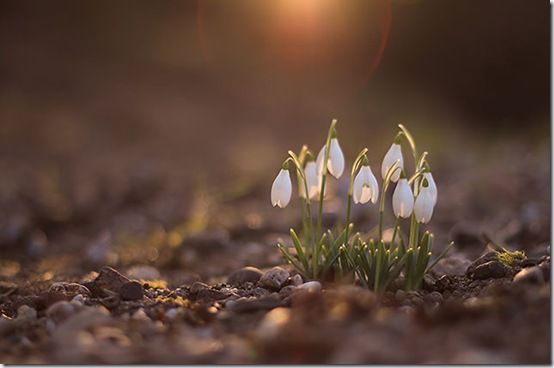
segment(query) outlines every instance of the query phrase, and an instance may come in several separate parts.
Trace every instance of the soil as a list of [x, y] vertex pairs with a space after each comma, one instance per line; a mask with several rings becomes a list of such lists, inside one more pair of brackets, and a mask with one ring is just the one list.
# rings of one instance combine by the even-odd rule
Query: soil
[[[452, 239], [457, 245], [426, 277], [421, 291], [405, 291], [395, 286], [381, 296], [355, 285], [304, 280], [283, 262], [274, 244], [278, 238], [288, 240], [287, 227], [299, 221], [294, 208], [277, 211], [268, 205], [267, 182], [262, 180], [239, 190], [197, 190], [194, 196], [186, 186], [176, 192], [156, 174], [125, 178], [118, 175], [79, 180], [80, 170], [59, 172], [15, 170], [20, 175], [10, 175], [13, 191], [8, 184], [2, 190], [2, 209], [0, 277], [0, 361], [4, 363], [145, 363], [174, 364], [197, 363], [455, 363], [459, 364], [492, 363], [550, 363], [550, 251], [549, 188], [544, 179], [549, 168], [529, 156], [512, 154], [511, 168], [498, 170], [498, 157], [484, 161], [474, 177], [460, 185], [461, 173], [449, 172], [450, 178], [439, 184], [439, 205], [431, 226], [437, 237], [435, 255]], [[528, 258], [505, 265], [496, 258], [494, 249], [523, 250]], [[355, 205], [353, 217], [360, 229], [369, 228], [376, 216]], [[339, 222], [340, 206], [330, 205], [325, 218], [328, 225]], [[496, 197], [484, 195], [494, 187]], [[526, 187], [525, 196], [514, 195]], [[439, 169], [436, 178], [446, 177]], [[335, 189], [340, 195], [342, 180]], [[462, 173], [464, 162], [456, 163]]]

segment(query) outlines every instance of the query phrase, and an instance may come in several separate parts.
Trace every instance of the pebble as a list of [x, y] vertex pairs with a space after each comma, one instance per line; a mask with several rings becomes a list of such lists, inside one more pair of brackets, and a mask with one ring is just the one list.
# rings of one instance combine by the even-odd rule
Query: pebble
[[266, 309], [272, 309], [277, 307], [284, 306], [282, 301], [277, 293], [273, 293], [265, 297], [259, 298], [240, 298], [234, 301], [226, 303], [226, 307], [231, 311], [239, 313], [250, 312]]
[[164, 315], [167, 319], [172, 320], [176, 318], [179, 314], [179, 309], [177, 308], [171, 308], [167, 310], [166, 310]]
[[532, 267], [525, 268], [519, 272], [514, 276], [513, 283], [526, 283], [539, 284], [545, 282], [542, 270], [539, 266], [534, 266]]
[[139, 282], [135, 281], [129, 281], [121, 286], [120, 291], [119, 289], [119, 294], [123, 300], [137, 300], [142, 299], [144, 295], [144, 291], [142, 286]]
[[262, 286], [266, 287], [270, 289], [277, 290], [281, 289], [289, 277], [290, 275], [288, 271], [282, 268], [277, 266], [278, 267], [274, 267], [263, 274], [259, 280]]
[[263, 274], [262, 271], [254, 267], [248, 266], [240, 269], [230, 274], [227, 280], [227, 283], [234, 286], [239, 286], [244, 284], [248, 282], [255, 283], [261, 278]]
[[443, 301], [443, 297], [442, 294], [436, 291], [430, 293], [425, 295], [424, 300], [427, 301], [434, 303], [440, 303]]
[[404, 290], [400, 289], [398, 289], [395, 294], [395, 299], [398, 301], [403, 301], [406, 297], [406, 292]]
[[154, 267], [147, 265], [136, 265], [127, 270], [127, 276], [132, 279], [143, 280], [148, 281], [159, 280], [161, 277], [160, 272]]
[[311, 293], [318, 293], [322, 290], [322, 286], [320, 282], [316, 281], [309, 281], [297, 287], [297, 290], [302, 290]]
[[200, 290], [197, 294], [197, 299], [209, 301], [214, 300], [221, 300], [226, 298], [231, 295], [229, 293], [209, 288], [205, 288]]
[[66, 301], [60, 301], [53, 304], [46, 310], [46, 315], [50, 318], [57, 324], [61, 323], [74, 314], [76, 310], [75, 306], [71, 303]]
[[295, 274], [297, 275], [292, 276], [290, 282], [290, 284], [294, 286], [298, 286], [302, 284], [304, 282], [301, 275], [299, 274]]
[[472, 278], [482, 280], [492, 278], [500, 278], [505, 276], [508, 272], [508, 267], [503, 264], [499, 261], [493, 260], [495, 261], [489, 261], [480, 265], [476, 267], [472, 274]]
[[293, 285], [289, 285], [284, 287], [279, 291], [279, 295], [283, 298], [285, 298], [291, 295], [297, 288], [297, 287]]
[[91, 291], [95, 296], [103, 297], [108, 295], [103, 289], [118, 293], [121, 288], [123, 284], [130, 282], [130, 280], [114, 269], [105, 265], [100, 271], [97, 277], [92, 282], [85, 284]]
[[143, 308], [140, 308], [132, 314], [131, 318], [137, 320], [150, 320], [150, 319], [145, 312]]
[[77, 283], [57, 282], [49, 286], [48, 292], [53, 293], [59, 293], [63, 294], [69, 298], [72, 298], [77, 295], [81, 295], [89, 297], [91, 296], [91, 292], [87, 287]]
[[197, 281], [193, 283], [190, 288], [190, 293], [192, 294], [196, 294], [201, 290], [210, 288], [209, 287], [209, 285], [199, 281]]
[[76, 306], [83, 306], [85, 303], [85, 299], [82, 294], [77, 294], [71, 301], [72, 304]]
[[37, 317], [37, 311], [33, 308], [27, 305], [21, 305], [17, 310], [17, 315], [16, 320], [19, 321], [28, 321], [35, 320]]
[[444, 275], [461, 276], [465, 274], [467, 269], [471, 264], [471, 261], [461, 255], [452, 255], [454, 256], [447, 257], [440, 260], [437, 263], [432, 269], [432, 273], [438, 277]]

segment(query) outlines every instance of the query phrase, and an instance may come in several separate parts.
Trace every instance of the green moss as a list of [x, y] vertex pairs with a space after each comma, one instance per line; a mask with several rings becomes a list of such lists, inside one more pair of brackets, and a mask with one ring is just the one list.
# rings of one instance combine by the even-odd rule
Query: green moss
[[522, 261], [526, 259], [527, 258], [524, 252], [522, 251], [516, 251], [512, 252], [508, 251], [498, 252], [497, 250], [496, 255], [497, 259], [501, 262], [505, 264], [505, 265], [512, 266], [518, 261]]

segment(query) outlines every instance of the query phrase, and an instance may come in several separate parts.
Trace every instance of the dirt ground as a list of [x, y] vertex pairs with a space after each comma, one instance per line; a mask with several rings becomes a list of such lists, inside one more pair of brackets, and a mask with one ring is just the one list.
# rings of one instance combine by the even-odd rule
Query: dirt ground
[[[292, 48], [295, 65], [259, 64], [260, 50], [213, 35], [215, 48], [232, 45], [230, 55], [208, 65], [202, 57], [198, 39], [196, 2], [162, 1], [155, 10], [149, 1], [79, 2], [57, 0], [48, 2], [0, 1], [0, 41], [9, 48], [0, 59], [0, 363], [166, 363], [368, 363], [547, 364], [551, 362], [550, 268], [551, 236], [550, 148], [548, 82], [549, 24], [547, 2], [485, 1], [477, 10], [471, 2], [393, 1], [390, 39], [373, 77], [358, 85], [372, 59], [364, 45], [376, 43], [379, 28], [366, 19], [381, 14], [366, 7], [371, 2], [350, 2], [345, 21], [314, 23], [315, 37], [294, 37], [293, 31], [312, 28], [292, 27], [287, 14], [274, 40], [282, 49]], [[435, 256], [452, 240], [455, 248], [426, 276], [421, 291], [407, 292], [394, 285], [381, 297], [357, 285], [304, 280], [282, 260], [275, 242], [289, 241], [288, 228], [301, 226], [297, 203], [282, 210], [270, 207], [270, 187], [288, 148], [297, 150], [305, 143], [318, 152], [332, 117], [339, 119], [338, 135], [348, 162], [365, 146], [375, 174], [400, 122], [410, 128], [422, 150], [430, 150], [429, 160], [438, 188], [438, 202], [429, 228], [435, 235]], [[332, 183], [323, 221], [328, 228], [343, 222], [348, 179], [346, 175]], [[376, 206], [354, 205], [351, 213], [357, 231], [368, 233], [377, 224]], [[301, 59], [312, 40], [329, 41], [328, 64]], [[230, 26], [219, 20], [223, 35], [241, 24], [260, 26], [237, 8]], [[525, 251], [526, 258], [507, 264], [490, 252], [501, 249]], [[222, 15], [214, 3], [206, 9], [206, 28]], [[354, 35], [343, 42], [323, 31], [346, 24], [331, 35]], [[287, 44], [276, 42], [282, 34], [291, 37]], [[238, 31], [232, 41], [247, 39]]]

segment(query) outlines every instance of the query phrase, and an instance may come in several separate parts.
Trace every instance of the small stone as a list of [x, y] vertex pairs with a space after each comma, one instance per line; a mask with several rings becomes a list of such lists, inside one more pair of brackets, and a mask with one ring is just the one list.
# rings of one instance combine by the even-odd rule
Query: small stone
[[76, 309], [74, 305], [69, 302], [65, 301], [60, 301], [53, 304], [47, 309], [46, 314], [51, 319], [57, 324], [58, 324], [64, 321], [68, 318], [75, 313]]
[[476, 267], [472, 275], [474, 279], [482, 280], [492, 278], [500, 278], [505, 276], [508, 272], [508, 267], [498, 261], [490, 261]]
[[169, 308], [171, 309], [166, 310], [164, 314], [165, 318], [169, 320], [174, 320], [179, 314], [179, 309], [177, 308]]
[[431, 274], [427, 273], [425, 274], [424, 275], [422, 281], [422, 289], [426, 291], [433, 291], [435, 288], [436, 284], [436, 280]]
[[399, 306], [398, 311], [403, 314], [410, 315], [410, 316], [415, 314], [415, 310], [412, 306], [404, 305], [400, 307]]
[[196, 294], [201, 290], [210, 288], [208, 287], [210, 286], [206, 284], [199, 281], [197, 281], [193, 283], [190, 288], [190, 293], [192, 294]]
[[144, 295], [144, 291], [142, 286], [139, 282], [135, 281], [131, 281], [122, 285], [119, 291], [119, 294], [123, 300], [137, 300], [142, 299]]
[[282, 268], [277, 266], [269, 270], [262, 275], [259, 281], [264, 287], [275, 290], [279, 290], [285, 283], [289, 277], [289, 272]]
[[244, 267], [230, 274], [227, 280], [227, 283], [234, 286], [239, 286], [244, 284], [248, 282], [255, 283], [262, 277], [263, 273], [259, 269], [254, 267], [248, 266], [249, 267]]
[[400, 289], [398, 289], [395, 294], [395, 299], [398, 301], [403, 301], [406, 297], [406, 292], [404, 290]]
[[435, 303], [440, 303], [443, 301], [443, 297], [442, 294], [436, 291], [430, 293], [425, 295], [424, 300], [428, 302]]
[[465, 274], [467, 269], [471, 264], [471, 263], [468, 259], [461, 255], [454, 255], [449, 257], [444, 258], [438, 261], [431, 271], [432, 274], [438, 277], [445, 275], [457, 276], [461, 276]]
[[515, 275], [513, 281], [515, 283], [525, 283], [540, 284], [545, 282], [542, 270], [539, 266], [532, 266], [534, 267], [529, 267], [522, 270]]
[[30, 307], [27, 305], [21, 305], [17, 310], [17, 316], [16, 320], [19, 321], [28, 321], [35, 320], [37, 317], [37, 312], [34, 308]]
[[226, 303], [226, 308], [234, 312], [241, 313], [251, 312], [259, 310], [268, 309], [272, 309], [278, 307], [283, 306], [283, 302], [277, 293], [273, 293], [265, 297], [259, 298], [240, 298], [236, 300], [231, 303]]
[[148, 281], [159, 280], [161, 277], [160, 272], [154, 267], [147, 265], [136, 265], [127, 270], [127, 276], [132, 279], [143, 280]]
[[96, 279], [89, 283], [86, 283], [86, 285], [96, 297], [105, 297], [111, 295], [105, 292], [105, 290], [111, 291], [117, 293], [121, 288], [123, 284], [130, 282], [130, 280], [111, 267], [105, 266], [100, 271]]
[[139, 320], [150, 320], [150, 319], [145, 312], [143, 308], [139, 308], [137, 311], [135, 311], [131, 317], [132, 319]]
[[291, 295], [297, 288], [297, 287], [293, 285], [289, 285], [284, 287], [279, 291], [279, 295], [283, 298], [285, 298]]
[[271, 292], [266, 289], [259, 287], [257, 287], [252, 290], [252, 295], [256, 297], [261, 297], [266, 296], [270, 294], [270, 293]]
[[91, 296], [91, 292], [87, 287], [77, 283], [57, 282], [51, 285], [48, 291], [50, 293], [60, 293], [64, 295], [70, 299], [77, 295], [81, 295], [89, 297]]
[[72, 304], [76, 306], [83, 306], [85, 302], [85, 298], [81, 294], [77, 294], [71, 301]]
[[197, 299], [206, 301], [221, 300], [226, 298], [231, 295], [229, 294], [231, 293], [221, 291], [214, 289], [208, 288], [204, 288], [199, 291], [197, 295]]
[[298, 286], [302, 284], [304, 282], [301, 275], [299, 274], [295, 274], [297, 275], [292, 276], [290, 282], [290, 284], [294, 286]]
[[297, 287], [297, 290], [300, 290], [311, 293], [318, 293], [322, 290], [322, 286], [320, 282], [316, 281], [309, 281]]

